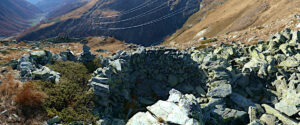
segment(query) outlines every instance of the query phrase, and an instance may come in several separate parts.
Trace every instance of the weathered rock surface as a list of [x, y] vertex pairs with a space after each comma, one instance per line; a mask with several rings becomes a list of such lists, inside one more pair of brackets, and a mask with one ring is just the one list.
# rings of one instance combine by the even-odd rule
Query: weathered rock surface
[[60, 78], [60, 73], [56, 72], [45, 66], [42, 67], [42, 68], [32, 72], [32, 75], [33, 79], [44, 80], [48, 80], [52, 82], [58, 83]]
[[184, 95], [180, 92], [176, 90], [172, 89], [171, 91], [170, 89], [170, 95], [168, 100], [166, 101], [161, 101], [161, 100], [157, 102], [153, 105], [147, 107], [148, 112], [144, 113], [138, 113], [134, 116], [128, 121], [127, 125], [135, 125], [140, 124], [144, 125], [163, 124], [167, 124], [169, 123], [181, 125], [199, 125], [204, 124], [202, 120], [202, 113], [200, 105], [198, 104], [196, 100], [192, 100], [196, 98], [194, 97], [189, 97], [189, 95]]
[[[169, 115], [173, 112], [165, 113], [160, 111], [177, 106], [180, 95], [176, 94], [170, 95], [169, 100], [165, 101], [157, 101], [165, 99], [168, 91], [174, 88], [183, 93], [189, 93], [193, 94], [203, 110], [203, 121], [208, 124], [264, 124], [264, 122], [268, 124], [283, 122], [283, 123], [296, 124], [299, 122], [292, 118], [300, 119], [299, 110], [299, 104], [300, 78], [299, 71], [300, 54], [299, 32], [291, 31], [289, 28], [280, 33], [273, 35], [267, 42], [261, 41], [253, 45], [241, 45], [234, 42], [230, 45], [221, 44], [220, 47], [209, 47], [199, 50], [192, 49], [183, 50], [179, 50], [163, 48], [146, 48], [140, 47], [134, 48], [130, 51], [121, 51], [109, 59], [108, 63], [94, 72], [94, 77], [90, 82], [98, 96], [104, 100], [106, 100], [102, 108], [104, 109], [108, 108], [113, 110], [105, 114], [116, 118], [126, 117], [126, 115], [112, 115], [124, 109], [117, 107], [107, 107], [107, 105], [123, 105], [134, 100], [141, 108], [152, 105], [146, 109], [157, 113], [166, 120], [174, 120], [180, 124], [188, 118], [181, 115], [183, 114], [177, 114], [176, 118], [169, 119]], [[137, 119], [142, 117], [150, 121], [155, 119], [149, 118], [154, 113], [139, 113], [131, 119]], [[266, 113], [260, 105], [265, 103], [270, 104], [275, 108], [268, 106]], [[265, 120], [268, 115], [274, 116], [271, 121]], [[169, 101], [178, 101], [174, 104]], [[137, 98], [132, 98], [133, 93]], [[114, 101], [109, 98], [115, 98]], [[263, 118], [261, 114], [265, 114]], [[175, 119], [180, 117], [182, 119]], [[161, 108], [166, 105], [168, 106]]]

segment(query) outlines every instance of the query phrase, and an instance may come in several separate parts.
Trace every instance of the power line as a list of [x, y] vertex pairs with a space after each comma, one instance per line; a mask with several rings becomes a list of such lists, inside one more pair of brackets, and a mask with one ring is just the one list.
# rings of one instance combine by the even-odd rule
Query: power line
[[[142, 24], [132, 26], [126, 27], [110, 28], [103, 27], [99, 27], [101, 31], [102, 30], [122, 30], [135, 28], [144, 26], [149, 25], [154, 23], [159, 22], [166, 19], [170, 18], [184, 11], [185, 9], [186, 8], [182, 8], [178, 10], [166, 15], [161, 17], [157, 19], [152, 20]], [[186, 9], [192, 8], [193, 7], [190, 7]]]
[[97, 17], [100, 19], [107, 18], [116, 17], [128, 14], [136, 11], [146, 7], [147, 6], [148, 6], [158, 1], [159, 0], [155, 0], [153, 1], [149, 0], [149, 1], [144, 3], [140, 5], [139, 6], [141, 7], [136, 7], [122, 13], [114, 15], [107, 16], [101, 17]]
[[123, 22], [133, 20], [134, 19], [143, 17], [154, 13], [167, 7], [169, 6], [164, 6], [168, 3], [166, 2], [161, 5], [157, 7], [143, 13], [133, 17], [117, 21], [111, 22], [107, 22], [93, 23], [96, 24], [101, 24], [99, 25], [104, 24], [111, 24]]

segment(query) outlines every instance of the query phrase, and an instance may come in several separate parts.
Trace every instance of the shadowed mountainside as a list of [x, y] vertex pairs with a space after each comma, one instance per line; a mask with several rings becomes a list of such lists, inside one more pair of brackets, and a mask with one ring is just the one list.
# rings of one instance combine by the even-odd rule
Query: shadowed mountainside
[[167, 36], [171, 34], [183, 25], [188, 17], [199, 10], [200, 1], [196, 0], [171, 0], [165, 1], [155, 0], [151, 1], [147, 0], [131, 0], [127, 1], [119, 0], [114, 0], [110, 1], [104, 0], [93, 0], [77, 9], [40, 25], [34, 27], [19, 36], [19, 40], [38, 40], [56, 36], [62, 33], [66, 34], [71, 37], [103, 36], [101, 35], [109, 36], [113, 36], [118, 39], [126, 41], [128, 43], [134, 43], [148, 46], [162, 41]]
[[5, 37], [13, 35], [21, 31], [30, 26], [30, 20], [34, 19], [37, 15], [38, 14], [42, 13], [41, 12], [38, 8], [24, 0], [1, 0], [0, 3], [0, 37]]

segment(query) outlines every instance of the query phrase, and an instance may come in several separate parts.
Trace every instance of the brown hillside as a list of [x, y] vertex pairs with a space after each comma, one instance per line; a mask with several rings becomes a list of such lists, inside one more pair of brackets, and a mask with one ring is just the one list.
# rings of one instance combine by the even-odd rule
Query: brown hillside
[[21, 31], [30, 26], [30, 20], [34, 19], [41, 11], [33, 5], [29, 3], [24, 0], [1, 0], [0, 3], [0, 37], [5, 37], [13, 35]]
[[[250, 27], [257, 27], [265, 25], [274, 23], [277, 19], [283, 19], [291, 15], [295, 14], [300, 13], [299, 5], [300, 7], [300, 1], [296, 0], [226, 0], [223, 4], [219, 4], [215, 9], [212, 9], [206, 12], [202, 20], [197, 23], [189, 28], [179, 30], [174, 34], [166, 40], [164, 44], [167, 44], [173, 42], [180, 44], [181, 43], [185, 43], [191, 41], [197, 41], [201, 36], [210, 37], [215, 37], [224, 34], [237, 31], [242, 31], [247, 29]], [[197, 14], [205, 9], [206, 9], [210, 6], [206, 6], [206, 7], [199, 11]], [[188, 21], [185, 25], [189, 24], [192, 20]], [[200, 31], [203, 31], [201, 35]]]
[[65, 33], [71, 37], [108, 36], [112, 36], [120, 40], [130, 43], [141, 44], [147, 46], [153, 45], [162, 42], [165, 38], [167, 36], [173, 33], [183, 25], [190, 15], [199, 10], [200, 0], [165, 0], [167, 1], [155, 0], [151, 1], [145, 0], [126, 0], [128, 1], [120, 0], [93, 0], [81, 7], [63, 15], [46, 22], [28, 30], [18, 37], [19, 40], [39, 40], [54, 37], [61, 33]]

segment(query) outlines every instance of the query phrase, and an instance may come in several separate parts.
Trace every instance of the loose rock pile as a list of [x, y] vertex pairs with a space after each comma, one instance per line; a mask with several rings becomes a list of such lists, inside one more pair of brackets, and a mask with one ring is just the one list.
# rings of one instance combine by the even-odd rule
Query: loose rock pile
[[[300, 93], [300, 32], [287, 29], [275, 35], [274, 35], [267, 41], [260, 41], [254, 45], [241, 45], [234, 43], [230, 45], [222, 45], [216, 48], [210, 47], [201, 50], [191, 49], [184, 51], [162, 48], [153, 48], [147, 49], [140, 47], [130, 52], [125, 52], [121, 51], [113, 57], [103, 61], [103, 67], [96, 70], [90, 84], [94, 89], [99, 98], [99, 105], [97, 109], [102, 119], [101, 121], [117, 119], [129, 120], [128, 124], [153, 124], [157, 123], [196, 124], [206, 123], [207, 124], [267, 124], [298, 124], [300, 117]], [[189, 104], [200, 104], [201, 110], [191, 110], [187, 111], [186, 107], [175, 101], [169, 99], [174, 98], [180, 100], [184, 100]], [[175, 97], [173, 88], [185, 94], [193, 94], [188, 97], [184, 96]], [[192, 115], [182, 115], [175, 114], [183, 112], [189, 114], [189, 111], [197, 112], [202, 117], [196, 117]], [[160, 100], [166, 100], [170, 90], [170, 96], [167, 101], [157, 101]], [[179, 112], [169, 112], [170, 108]]]
[[[105, 125], [116, 124], [121, 125], [125, 124], [132, 125], [172, 124], [189, 125], [216, 124], [245, 124], [256, 125], [265, 124], [270, 125], [279, 124], [298, 125], [300, 120], [300, 31], [293, 31], [287, 29], [279, 33], [271, 36], [268, 41], [259, 41], [254, 45], [242, 45], [234, 43], [228, 45], [222, 44], [218, 47], [209, 47], [199, 50], [192, 48], [186, 50], [182, 50], [163, 48], [151, 48], [137, 47], [127, 51], [120, 51], [112, 57], [101, 59], [102, 67], [95, 71], [89, 85], [93, 88], [98, 100], [94, 113], [101, 117], [97, 124]], [[44, 66], [50, 64], [57, 60], [66, 61], [77, 61], [85, 63], [94, 60], [96, 56], [91, 53], [89, 47], [84, 46], [82, 55], [78, 58], [69, 50], [57, 54], [53, 54], [48, 51], [36, 51], [24, 56], [17, 61], [17, 69], [20, 70], [20, 75], [23, 80], [30, 79], [34, 79], [49, 80], [53, 82], [59, 82], [60, 74]]]
[[49, 51], [33, 51], [28, 55], [24, 55], [17, 61], [16, 62], [16, 66], [12, 66], [17, 68], [20, 72], [20, 76], [22, 81], [25, 81], [29, 79], [40, 80], [48, 80], [52, 82], [58, 83], [60, 78], [60, 73], [56, 72], [45, 66], [47, 64], [53, 64], [54, 61], [72, 61], [77, 62], [77, 61], [85, 63], [93, 60], [97, 57], [95, 55], [91, 54], [89, 47], [85, 46], [83, 46], [83, 50], [84, 50], [80, 57], [78, 58], [74, 55], [72, 51], [68, 50], [57, 54], [53, 54]]
[[198, 64], [194, 61], [193, 61], [188, 53], [184, 51], [181, 52], [174, 49], [168, 49], [162, 48], [154, 49], [136, 48], [138, 49], [131, 53], [121, 51], [109, 60], [102, 62], [105, 67], [97, 69], [94, 73], [94, 77], [90, 81], [91, 86], [93, 86], [95, 90], [95, 94], [99, 95], [99, 101], [100, 105], [98, 108], [102, 116], [119, 118], [123, 119], [127, 119], [136, 112], [145, 110], [145, 106], [153, 104], [160, 99], [168, 99], [168, 92], [173, 88], [177, 89], [183, 92], [199, 95], [194, 87], [195, 85], [202, 90], [202, 86], [206, 86], [204, 84], [205, 79], [202, 71], [198, 68]]
[[17, 68], [20, 72], [20, 76], [22, 81], [26, 81], [28, 79], [34, 79], [49, 80], [53, 82], [59, 82], [60, 74], [57, 72], [53, 71], [47, 67], [46, 67], [43, 65], [50, 64], [51, 64], [53, 60], [52, 55], [53, 54], [48, 51], [35, 51], [33, 52], [32, 52], [28, 55], [23, 55], [20, 60], [19, 58], [17, 65]]

